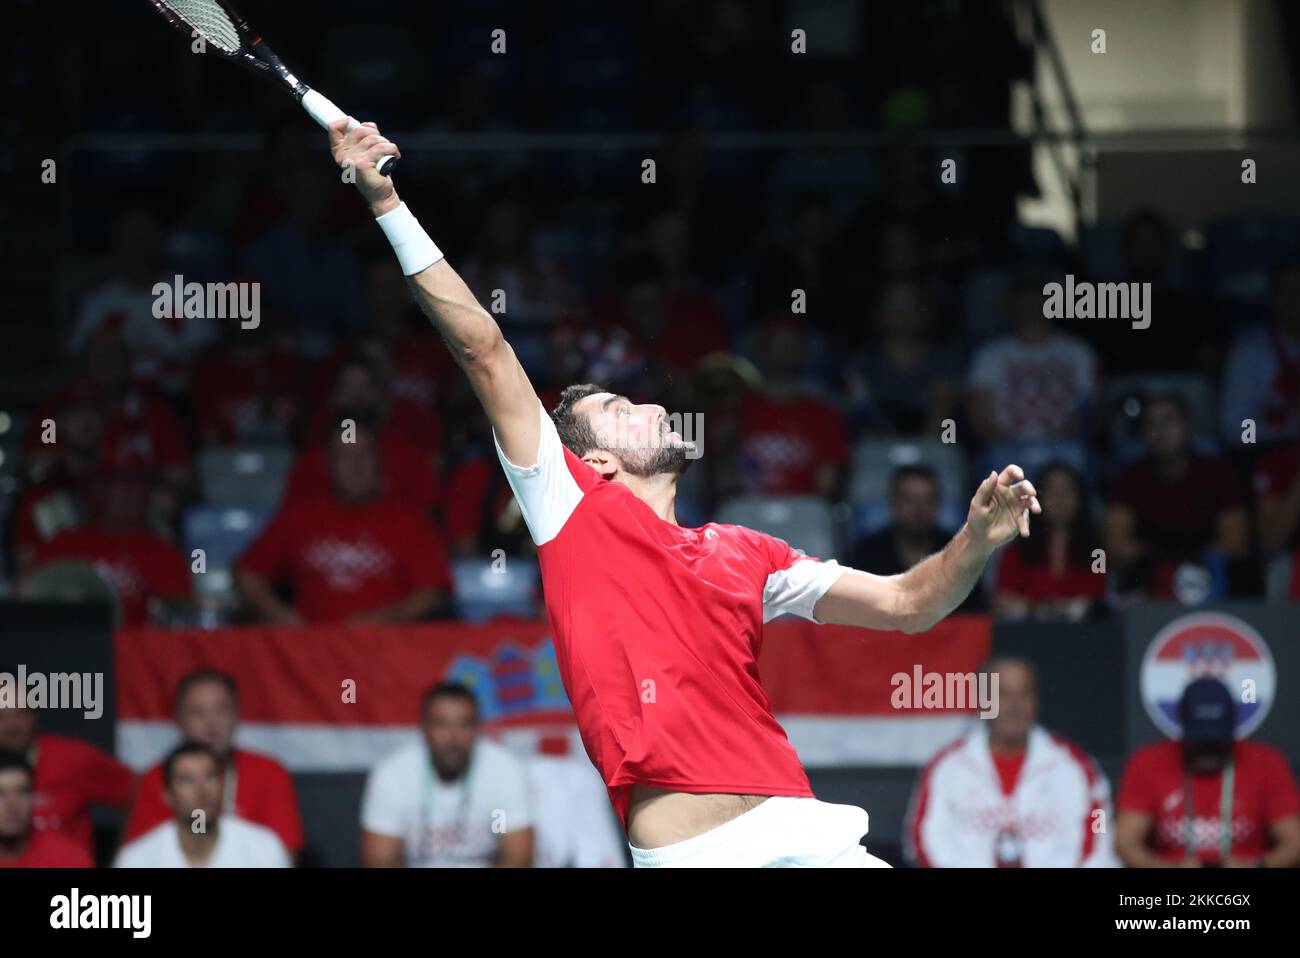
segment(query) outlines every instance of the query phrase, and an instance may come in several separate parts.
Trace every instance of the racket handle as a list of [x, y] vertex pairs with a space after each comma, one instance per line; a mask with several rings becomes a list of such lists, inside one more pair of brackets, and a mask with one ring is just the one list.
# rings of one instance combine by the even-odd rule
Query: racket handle
[[[341, 118], [348, 118], [347, 130], [351, 131], [360, 125], [355, 119], [349, 117], [330, 100], [314, 90], [308, 89], [301, 99], [301, 104], [308, 114], [323, 128], [328, 128], [329, 124]], [[397, 161], [396, 156], [386, 156], [381, 158], [377, 165], [377, 169], [380, 174], [387, 177], [391, 175]]]

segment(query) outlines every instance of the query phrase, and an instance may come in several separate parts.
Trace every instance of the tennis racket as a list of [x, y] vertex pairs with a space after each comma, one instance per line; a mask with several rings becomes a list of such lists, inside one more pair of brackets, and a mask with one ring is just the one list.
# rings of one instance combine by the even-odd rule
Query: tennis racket
[[[254, 33], [247, 22], [225, 0], [148, 0], [166, 20], [187, 37], [197, 35], [203, 39], [207, 49], [267, 77], [295, 98], [309, 115], [323, 128], [341, 118], [349, 118], [349, 131], [359, 125], [327, 98], [304, 83], [288, 69], [260, 36]], [[394, 155], [380, 158], [377, 168], [382, 175], [390, 176], [397, 159]]]

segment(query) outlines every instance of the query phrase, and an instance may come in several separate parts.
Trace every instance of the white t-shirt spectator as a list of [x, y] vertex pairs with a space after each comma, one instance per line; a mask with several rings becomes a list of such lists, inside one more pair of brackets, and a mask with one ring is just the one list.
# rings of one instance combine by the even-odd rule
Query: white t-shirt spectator
[[534, 826], [527, 772], [523, 761], [503, 746], [479, 736], [474, 745], [467, 772], [454, 782], [444, 782], [435, 772], [424, 740], [403, 748], [379, 762], [370, 773], [362, 805], [361, 824], [365, 831], [402, 839], [408, 867], [488, 867], [496, 862], [500, 835]]
[[1255, 423], [1256, 437], [1261, 443], [1300, 438], [1300, 342], [1289, 338], [1273, 328], [1252, 330], [1241, 335], [1233, 345], [1225, 367], [1221, 405], [1221, 426], [1224, 436], [1238, 443], [1243, 430], [1243, 420], [1250, 419]]
[[609, 802], [607, 790], [599, 774], [584, 755], [566, 757], [539, 755], [529, 760], [528, 767], [533, 793], [533, 806], [536, 824], [535, 867], [615, 868], [627, 866], [626, 841]]
[[[203, 867], [222, 868], [285, 868], [290, 866], [289, 854], [278, 836], [268, 828], [230, 815], [224, 815], [219, 819], [216, 848]], [[168, 820], [121, 848], [113, 866], [119, 868], [178, 868], [191, 867], [181, 848], [178, 823]]]
[[1040, 342], [1032, 343], [1013, 336], [1002, 337], [980, 349], [974, 356], [968, 384], [971, 389], [985, 391], [991, 395], [997, 430], [1003, 438], [1017, 440], [1056, 438], [1078, 438], [1079, 414], [1093, 398], [1097, 382], [1096, 358], [1092, 349], [1080, 340], [1068, 335], [1055, 334]]
[[[134, 287], [121, 280], [111, 280], [90, 293], [81, 305], [71, 339], [73, 353], [81, 351], [88, 339], [102, 327], [109, 326], [118, 331], [132, 353], [132, 375], [135, 380], [156, 385], [171, 394], [180, 393], [187, 385], [189, 368], [195, 354], [216, 337], [219, 326], [215, 321], [193, 318], [159, 318], [154, 315], [155, 296], [152, 290]], [[175, 278], [169, 275], [158, 279], [172, 288]]]

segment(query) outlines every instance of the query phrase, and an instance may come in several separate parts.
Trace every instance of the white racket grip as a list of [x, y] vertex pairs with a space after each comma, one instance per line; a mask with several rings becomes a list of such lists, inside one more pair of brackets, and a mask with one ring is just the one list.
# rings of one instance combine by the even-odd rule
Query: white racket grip
[[[301, 103], [306, 112], [323, 128], [328, 128], [329, 124], [345, 117], [348, 121], [347, 130], [351, 131], [361, 124], [345, 113], [325, 96], [313, 89], [308, 89], [302, 98]], [[378, 162], [377, 168], [381, 175], [388, 176], [396, 160], [395, 156], [385, 156]]]

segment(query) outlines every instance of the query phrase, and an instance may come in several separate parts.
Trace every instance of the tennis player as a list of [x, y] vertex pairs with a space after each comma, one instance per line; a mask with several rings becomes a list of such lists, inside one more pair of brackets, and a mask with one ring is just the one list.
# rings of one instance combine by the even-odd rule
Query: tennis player
[[777, 539], [743, 527], [711, 523], [696, 529], [679, 527], [674, 512], [676, 489], [692, 447], [667, 426], [665, 409], [586, 385], [569, 386], [549, 415], [503, 334], [374, 164], [401, 151], [370, 122], [347, 132], [345, 120], [330, 125], [332, 155], [340, 166], [355, 165], [355, 183], [392, 246], [421, 308], [432, 321], [472, 385], [492, 425], [498, 456], [538, 549], [545, 599], [561, 673], [587, 753], [602, 776], [638, 867], [691, 866], [882, 867], [861, 845], [869, 820], [862, 808], [820, 803], [760, 684], [757, 660], [765, 621], [789, 613], [817, 622], [914, 633], [927, 630], [963, 602], [996, 548], [1029, 531], [1029, 512], [1041, 512], [1034, 487], [1015, 464], [985, 478], [971, 501], [967, 521], [946, 547], [903, 574], [883, 577], [806, 556]]

